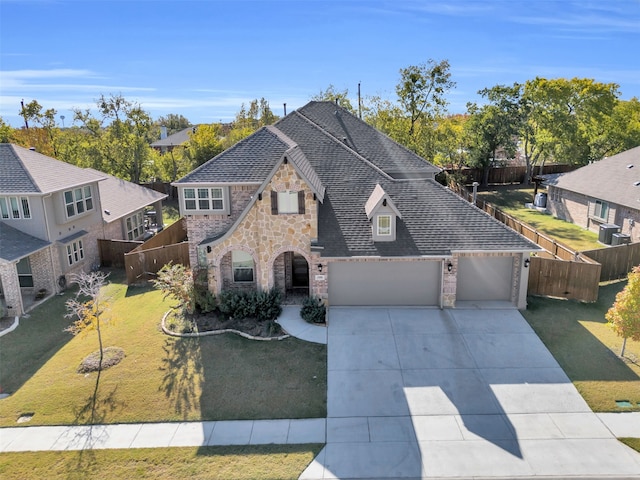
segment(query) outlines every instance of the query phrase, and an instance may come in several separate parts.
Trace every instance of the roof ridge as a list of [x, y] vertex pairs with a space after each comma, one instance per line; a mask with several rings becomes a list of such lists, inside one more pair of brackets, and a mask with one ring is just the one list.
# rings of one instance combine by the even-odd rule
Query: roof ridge
[[[20, 164], [22, 168], [34, 187], [39, 193], [43, 193], [41, 187], [36, 181], [31, 174], [29, 170], [25, 165], [23, 160], [14, 147], [19, 147], [24, 150], [28, 152], [33, 152], [24, 147], [11, 143], [9, 143], [10, 148]], [[34, 152], [37, 153], [39, 152]]]
[[339, 141], [336, 137], [332, 135], [319, 125], [314, 122], [303, 114], [297, 110], [291, 113], [298, 115], [305, 121], [314, 127], [331, 140], [335, 143], [339, 145], [361, 161], [365, 164], [379, 173], [383, 176], [388, 180], [396, 182], [396, 180], [379, 167], [374, 164], [366, 158], [344, 143]]

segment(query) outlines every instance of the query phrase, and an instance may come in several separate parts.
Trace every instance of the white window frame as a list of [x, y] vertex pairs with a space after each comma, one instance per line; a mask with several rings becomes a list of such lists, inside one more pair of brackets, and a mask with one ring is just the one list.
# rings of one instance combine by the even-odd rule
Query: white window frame
[[188, 187], [183, 189], [183, 204], [185, 212], [196, 211], [202, 211], [223, 212], [225, 209], [225, 204], [223, 187]]
[[81, 238], [65, 245], [68, 266], [72, 266], [84, 260], [84, 248]]
[[[376, 222], [376, 228], [377, 236], [392, 236], [392, 215], [378, 215]], [[384, 227], [381, 225], [381, 221], [385, 218], [388, 222], [388, 226]]]
[[[67, 218], [71, 218], [88, 212], [92, 211], [94, 207], [93, 202], [92, 187], [89, 185], [83, 187], [79, 187], [69, 190], [63, 191], [63, 199]], [[70, 194], [70, 199], [66, 197]]]
[[7, 196], [9, 197], [0, 197], [0, 219], [32, 219], [31, 211], [28, 197]]
[[295, 214], [299, 213], [298, 191], [292, 191], [289, 190], [285, 191], [277, 192], [278, 201], [278, 214]]
[[[255, 263], [253, 257], [248, 253], [244, 251], [240, 250], [235, 250], [231, 252], [232, 271], [233, 281], [235, 283], [253, 283], [255, 279]], [[236, 274], [236, 270], [251, 270], [251, 280], [237, 280]]]
[[610, 207], [608, 202], [599, 200], [595, 200], [594, 202], [593, 217], [597, 219], [605, 221], [608, 219]]
[[142, 211], [130, 216], [125, 219], [126, 234], [128, 240], [135, 240], [139, 238], [143, 235], [145, 231], [144, 224], [144, 215]]

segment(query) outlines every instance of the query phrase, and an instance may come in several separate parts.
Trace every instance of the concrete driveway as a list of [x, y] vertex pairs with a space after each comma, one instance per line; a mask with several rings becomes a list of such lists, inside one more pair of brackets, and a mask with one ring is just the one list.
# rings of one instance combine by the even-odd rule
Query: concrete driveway
[[305, 480], [327, 478], [350, 478], [527, 477], [608, 476], [640, 479], [640, 455], [619, 442], [587, 405], [554, 359], [517, 310], [447, 310], [412, 308], [343, 308], [331, 308], [328, 329], [328, 409], [326, 446], [300, 478]]

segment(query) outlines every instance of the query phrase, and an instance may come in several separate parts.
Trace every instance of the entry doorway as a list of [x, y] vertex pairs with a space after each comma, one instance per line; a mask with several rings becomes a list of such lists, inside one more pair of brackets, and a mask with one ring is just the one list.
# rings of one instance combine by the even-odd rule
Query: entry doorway
[[304, 256], [294, 253], [291, 257], [291, 264], [292, 280], [291, 287], [295, 289], [299, 289], [304, 288], [308, 289], [309, 285], [309, 268], [308, 263]]

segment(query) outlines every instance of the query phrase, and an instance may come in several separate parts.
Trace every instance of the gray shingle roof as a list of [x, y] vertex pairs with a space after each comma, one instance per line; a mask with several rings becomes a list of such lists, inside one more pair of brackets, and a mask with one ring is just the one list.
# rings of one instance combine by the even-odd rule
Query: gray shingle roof
[[197, 183], [262, 183], [286, 151], [290, 148], [289, 144], [267, 128], [262, 128], [252, 135], [244, 139], [194, 170], [176, 182], [175, 185]]
[[12, 144], [0, 144], [0, 193], [26, 194], [54, 192], [75, 186], [97, 181], [103, 179], [103, 174], [93, 172], [55, 159], [31, 150]]
[[[367, 256], [416, 256], [449, 254], [453, 251], [499, 251], [510, 250], [519, 251], [540, 250], [537, 246], [504, 225], [462, 199], [430, 178], [415, 179], [416, 174], [432, 178], [438, 169], [331, 102], [312, 102], [301, 109], [286, 116], [273, 126], [261, 129], [184, 177], [176, 184], [203, 183], [235, 183], [252, 181], [261, 184], [268, 180], [276, 165], [286, 153], [295, 163], [303, 165], [305, 177], [324, 188], [324, 198], [318, 209], [318, 245], [323, 247], [322, 255], [332, 257]], [[364, 207], [378, 183], [401, 213], [402, 218], [397, 221], [396, 242], [373, 242], [371, 224]], [[405, 172], [399, 177], [388, 173]], [[406, 176], [414, 180], [397, 180]]]
[[[103, 220], [108, 223], [117, 220], [156, 202], [165, 199], [167, 195], [147, 188], [92, 169], [86, 169], [96, 174], [101, 175], [106, 179], [98, 183], [101, 205], [103, 210], [102, 213]], [[107, 210], [109, 214], [105, 213]]]
[[640, 210], [640, 184], [635, 186], [635, 182], [640, 182], [640, 146], [590, 164], [571, 172], [560, 175], [554, 178], [550, 176], [545, 183], [549, 185], [554, 185], [560, 188], [582, 194], [590, 197], [625, 206], [633, 209]]
[[0, 222], [0, 259], [9, 262], [17, 261], [50, 245], [50, 242], [45, 241], [27, 234], [10, 226], [6, 223]]
[[194, 132], [197, 127], [195, 126], [191, 126], [164, 138], [151, 143], [151, 147], [166, 147], [177, 146], [181, 145], [186, 142], [190, 139], [190, 134]]

